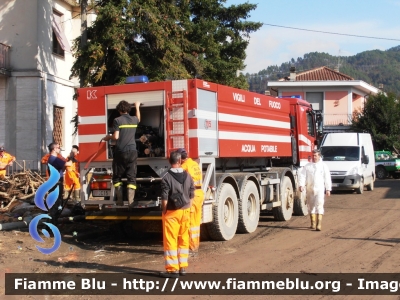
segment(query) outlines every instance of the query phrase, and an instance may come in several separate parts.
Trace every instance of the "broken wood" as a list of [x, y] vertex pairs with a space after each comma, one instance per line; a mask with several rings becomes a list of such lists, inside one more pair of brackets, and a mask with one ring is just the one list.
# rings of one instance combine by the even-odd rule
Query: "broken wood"
[[7, 206], [3, 208], [0, 208], [0, 212], [8, 212], [13, 205], [13, 203], [17, 201], [15, 198], [17, 197], [13, 197], [13, 199], [9, 202]]
[[40, 185], [47, 180], [37, 173], [25, 168], [22, 172], [16, 173], [4, 178], [0, 182], [0, 201], [8, 203], [14, 198], [22, 200], [29, 200], [33, 198], [36, 192]]

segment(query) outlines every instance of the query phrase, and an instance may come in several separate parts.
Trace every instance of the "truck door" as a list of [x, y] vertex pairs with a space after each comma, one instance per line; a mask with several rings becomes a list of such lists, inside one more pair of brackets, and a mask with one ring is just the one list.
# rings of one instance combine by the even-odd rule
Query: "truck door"
[[302, 106], [303, 105], [298, 105], [298, 125], [297, 123], [298, 129], [298, 134], [300, 165], [303, 166], [311, 160], [312, 156], [311, 152], [314, 148], [316, 139], [316, 130], [315, 115], [311, 108]]

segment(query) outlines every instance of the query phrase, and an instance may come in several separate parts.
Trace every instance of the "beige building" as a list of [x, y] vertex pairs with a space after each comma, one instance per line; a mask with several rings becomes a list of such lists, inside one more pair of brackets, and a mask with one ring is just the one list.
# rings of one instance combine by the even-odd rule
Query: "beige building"
[[357, 80], [336, 70], [324, 66], [302, 72], [297, 73], [292, 69], [290, 75], [277, 81], [272, 81], [268, 82], [268, 86], [272, 92], [281, 97], [296, 96], [306, 100], [313, 105], [314, 110], [321, 112], [323, 117], [324, 132], [348, 130], [352, 120], [352, 115], [354, 111], [360, 111], [364, 106], [364, 104], [369, 95], [373, 95], [379, 93], [379, 89], [361, 80]]
[[81, 22], [79, 0], [1, 0], [0, 6], [0, 145], [4, 145], [7, 151], [16, 156], [18, 160], [27, 160], [38, 161], [47, 150], [46, 145], [53, 141], [59, 142], [62, 146], [62, 154], [66, 155], [74, 144], [78, 143], [77, 138], [73, 136], [74, 126], [71, 120], [76, 113], [77, 105], [73, 99], [74, 91], [79, 85], [78, 79], [69, 79], [74, 59], [71, 52], [73, 40], [80, 35]]

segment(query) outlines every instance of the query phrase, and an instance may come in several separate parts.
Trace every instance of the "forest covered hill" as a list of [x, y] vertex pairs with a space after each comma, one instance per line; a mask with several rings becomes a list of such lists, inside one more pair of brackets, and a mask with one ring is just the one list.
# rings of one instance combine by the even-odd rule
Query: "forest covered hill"
[[275, 81], [289, 75], [290, 66], [295, 66], [297, 73], [319, 67], [326, 66], [332, 69], [339, 67], [339, 71], [354, 78], [356, 80], [362, 80], [376, 87], [383, 83], [383, 91], [390, 92], [400, 95], [400, 45], [384, 51], [378, 50], [365, 51], [352, 56], [333, 56], [326, 53], [314, 52], [308, 53], [296, 60], [293, 57], [290, 62], [283, 63], [279, 66], [275, 65], [269, 66], [255, 74], [251, 74], [247, 73], [246, 76], [250, 85], [250, 90], [260, 93], [264, 93], [267, 88], [267, 81]]

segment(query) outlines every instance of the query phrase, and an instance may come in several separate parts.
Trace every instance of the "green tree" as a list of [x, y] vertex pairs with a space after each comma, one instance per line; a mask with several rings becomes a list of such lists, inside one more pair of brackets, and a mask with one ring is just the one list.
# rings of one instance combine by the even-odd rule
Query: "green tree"
[[369, 96], [362, 111], [354, 111], [353, 116], [352, 129], [358, 132], [366, 132], [371, 134], [374, 144], [375, 150], [391, 150], [400, 154], [400, 105], [399, 101], [393, 93], [386, 94], [382, 93]]
[[244, 68], [245, 51], [249, 40], [249, 34], [259, 29], [263, 24], [245, 21], [249, 16], [249, 12], [255, 9], [256, 5], [246, 3], [239, 5], [227, 7], [223, 6], [224, 0], [103, 0], [96, 3], [97, 18], [93, 25], [87, 29], [88, 40], [86, 45], [82, 45], [80, 37], [76, 39], [74, 45], [76, 61], [72, 68], [72, 76], [83, 78], [84, 86], [94, 86], [120, 84], [124, 82], [127, 76], [146, 74], [152, 82], [171, 79], [202, 78], [206, 80], [243, 88], [248, 86], [245, 76], [237, 76], [237, 71]]

